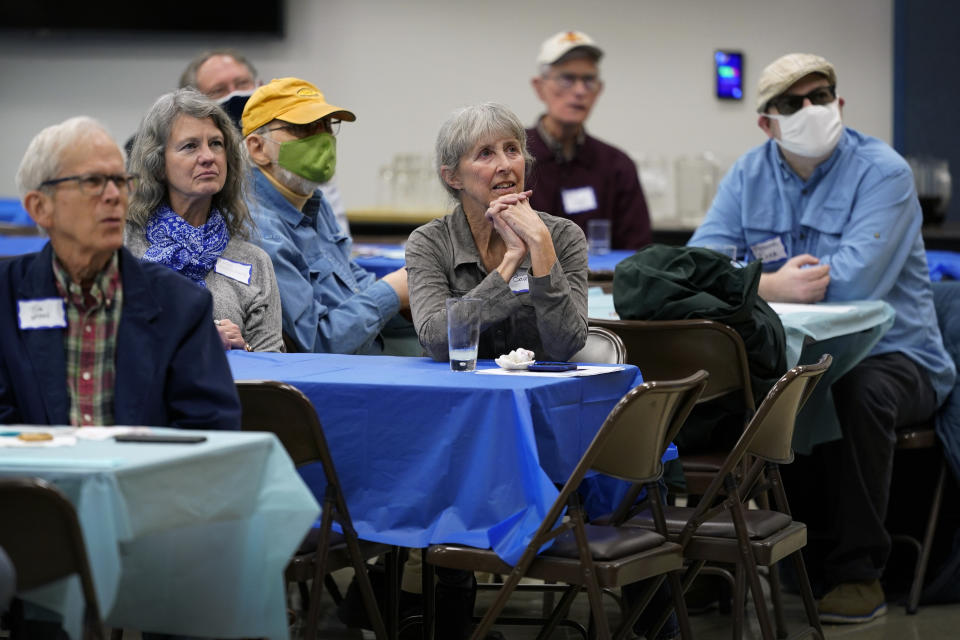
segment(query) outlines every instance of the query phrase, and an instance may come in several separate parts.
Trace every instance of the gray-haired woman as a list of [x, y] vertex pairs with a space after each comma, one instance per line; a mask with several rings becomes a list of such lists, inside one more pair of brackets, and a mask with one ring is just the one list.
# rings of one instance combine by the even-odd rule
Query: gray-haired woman
[[478, 358], [492, 358], [520, 347], [534, 351], [538, 359], [565, 360], [584, 346], [587, 334], [587, 246], [581, 229], [571, 221], [532, 210], [528, 201], [531, 191], [524, 191], [526, 168], [532, 160], [527, 151], [525, 129], [517, 116], [504, 105], [488, 103], [458, 109], [441, 127], [436, 144], [437, 171], [444, 186], [458, 203], [452, 213], [416, 229], [407, 240], [406, 258], [412, 315], [421, 345], [435, 361], [448, 358], [445, 299], [451, 296], [468, 296], [484, 300]]
[[125, 245], [142, 260], [164, 264], [208, 288], [214, 300], [214, 319], [226, 349], [282, 351], [280, 299], [272, 264], [265, 251], [246, 241], [253, 223], [242, 197], [245, 173], [237, 131], [225, 112], [208, 98], [189, 88], [162, 95], [149, 110], [138, 131], [129, 162], [130, 170], [140, 174], [140, 182], [130, 201]]

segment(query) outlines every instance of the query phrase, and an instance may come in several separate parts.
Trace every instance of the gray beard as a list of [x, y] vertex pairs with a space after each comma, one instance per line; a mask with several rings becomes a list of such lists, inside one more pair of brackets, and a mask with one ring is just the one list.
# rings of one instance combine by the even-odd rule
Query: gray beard
[[274, 177], [287, 188], [296, 193], [306, 196], [313, 194], [317, 189], [321, 183], [311, 181], [296, 174], [274, 162]]

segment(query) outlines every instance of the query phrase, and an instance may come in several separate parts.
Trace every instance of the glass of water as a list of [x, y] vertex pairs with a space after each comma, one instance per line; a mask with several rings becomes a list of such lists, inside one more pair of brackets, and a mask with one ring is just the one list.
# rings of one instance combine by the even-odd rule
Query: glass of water
[[446, 299], [448, 342], [451, 371], [474, 371], [476, 366], [482, 305], [482, 300], [475, 298], [450, 298]]

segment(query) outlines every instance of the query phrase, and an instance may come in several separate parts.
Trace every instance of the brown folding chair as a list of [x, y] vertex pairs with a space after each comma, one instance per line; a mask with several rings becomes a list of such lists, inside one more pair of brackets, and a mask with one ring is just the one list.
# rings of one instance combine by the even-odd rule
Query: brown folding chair
[[[563, 488], [515, 566], [507, 565], [493, 550], [446, 544], [430, 546], [425, 555], [425, 564], [464, 570], [497, 573], [507, 576], [493, 604], [486, 612], [472, 636], [474, 640], [482, 639], [493, 625], [523, 576], [570, 585], [538, 636], [547, 638], [582, 587], [586, 589], [599, 639], [610, 639], [610, 631], [601, 600], [601, 590], [652, 578], [640, 599], [617, 633], [616, 639], [627, 637], [635, 620], [668, 574], [682, 568], [682, 554], [679, 547], [666, 541], [663, 533], [632, 528], [586, 524], [576, 491], [588, 471], [592, 470], [635, 483], [655, 484], [662, 472], [661, 443], [684, 420], [705, 386], [707, 374], [702, 371], [683, 380], [645, 383], [629, 391], [612, 410]], [[425, 609], [427, 638], [433, 637], [432, 569], [425, 565]], [[689, 629], [677, 574], [673, 572], [674, 596], [684, 637], [689, 638]], [[541, 553], [540, 548], [552, 540], [554, 545]]]
[[[386, 562], [391, 585], [397, 581], [394, 547], [358, 540], [316, 410], [308, 398], [293, 386], [275, 381], [247, 380], [235, 381], [242, 408], [242, 430], [269, 431], [275, 433], [298, 468], [319, 462], [323, 468], [327, 485], [322, 506], [321, 526], [310, 531], [285, 570], [286, 580], [298, 583], [307, 606], [306, 638], [315, 638], [319, 621], [319, 603], [325, 578], [330, 572], [347, 567], [353, 567], [369, 619], [378, 640], [385, 640], [396, 635], [395, 603], [389, 602], [391, 635], [387, 634], [367, 571], [366, 559], [389, 553], [393, 561]], [[344, 533], [340, 534], [332, 530], [332, 522], [337, 522]], [[307, 590], [305, 584], [312, 579], [312, 590]], [[392, 598], [396, 597], [395, 590], [389, 589]]]
[[[722, 323], [704, 319], [663, 320], [655, 321], [590, 319], [590, 325], [605, 328], [617, 334], [626, 346], [628, 363], [638, 366], [645, 378], [661, 380], [685, 377], [702, 368], [710, 374], [707, 386], [699, 401], [704, 403], [736, 392], [742, 399], [746, 421], [754, 414], [755, 405], [746, 351], [742, 338], [734, 329]], [[687, 493], [701, 496], [714, 478], [727, 454], [726, 450], [693, 454], [681, 454]]]
[[82, 531], [74, 507], [59, 489], [41, 479], [35, 478], [0, 479], [0, 545], [10, 558], [15, 568], [18, 592], [38, 587], [74, 574], [78, 574], [85, 603], [83, 638], [100, 640], [103, 636], [102, 623]]
[[620, 337], [614, 332], [599, 326], [589, 326], [588, 335], [584, 347], [570, 358], [571, 362], [614, 364], [625, 364], [627, 356], [626, 348]]
[[[734, 617], [733, 638], [741, 638], [744, 623], [743, 616], [747, 584], [752, 592], [762, 636], [765, 640], [772, 640], [774, 636], [761, 586], [758, 565], [770, 568], [772, 573], [777, 562], [791, 555], [793, 559], [809, 624], [804, 633], [823, 636], [801, 551], [806, 544], [806, 525], [792, 519], [778, 467], [793, 461], [792, 440], [796, 415], [832, 361], [831, 355], [824, 355], [818, 363], [794, 367], [777, 382], [767, 395], [696, 507], [665, 507], [665, 517], [669, 538], [683, 546], [685, 557], [692, 562], [682, 582], [685, 590], [706, 562], [735, 564]], [[655, 516], [647, 512], [636, 514], [636, 509], [625, 502], [608, 521], [651, 529], [656, 529]], [[767, 491], [772, 495], [773, 509], [746, 509], [748, 501]], [[778, 637], [786, 637], [785, 621], [778, 601], [774, 600]], [[752, 460], [750, 467], [738, 482], [735, 471], [745, 458]], [[665, 614], [658, 623], [657, 628], [667, 619]]]

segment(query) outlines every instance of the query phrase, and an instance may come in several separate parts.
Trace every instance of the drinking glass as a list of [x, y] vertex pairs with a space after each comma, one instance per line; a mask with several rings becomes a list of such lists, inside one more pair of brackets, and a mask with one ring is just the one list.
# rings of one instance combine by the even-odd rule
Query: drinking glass
[[475, 298], [463, 298], [446, 298], [448, 342], [450, 365], [452, 371], [474, 371], [476, 366], [482, 305], [482, 300]]

